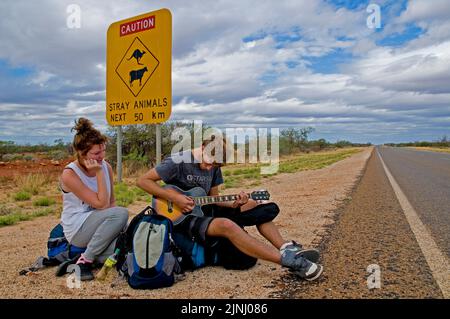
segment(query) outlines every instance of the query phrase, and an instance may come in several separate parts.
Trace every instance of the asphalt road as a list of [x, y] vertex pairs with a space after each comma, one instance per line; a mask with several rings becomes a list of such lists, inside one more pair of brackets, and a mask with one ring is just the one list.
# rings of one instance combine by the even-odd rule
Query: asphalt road
[[[428, 263], [385, 171], [381, 161], [375, 149], [367, 164], [364, 174], [348, 200], [336, 213], [336, 221], [330, 228], [319, 247], [322, 253], [321, 262], [324, 266], [324, 272], [320, 279], [314, 282], [301, 281], [293, 275], [287, 275], [276, 283], [280, 290], [272, 297], [285, 298], [435, 298], [444, 298], [443, 294]], [[427, 168], [435, 175], [434, 166], [429, 160], [424, 160], [426, 168], [420, 168], [415, 164], [418, 160], [411, 156], [413, 152], [382, 149], [383, 160], [386, 156], [386, 164], [391, 164], [392, 174], [399, 177], [399, 182], [415, 185], [430, 185], [434, 179], [428, 177]], [[420, 186], [413, 187], [409, 186], [404, 189], [410, 197], [419, 197], [411, 192], [424, 194]], [[433, 201], [433, 216], [440, 215], [439, 211], [447, 207]], [[441, 239], [442, 247], [449, 247], [445, 242], [441, 227], [436, 227], [436, 236]], [[449, 185], [450, 181], [443, 177], [438, 180]], [[444, 222], [449, 219], [447, 215], [443, 220], [433, 217]], [[435, 158], [424, 154], [425, 158]], [[425, 180], [425, 184], [420, 184], [421, 180]], [[424, 215], [431, 219], [426, 211]], [[420, 195], [423, 202], [425, 197]], [[395, 157], [404, 155], [400, 158]]]
[[401, 148], [380, 147], [379, 151], [386, 165], [422, 221], [427, 227], [442, 253], [450, 257], [450, 154]]

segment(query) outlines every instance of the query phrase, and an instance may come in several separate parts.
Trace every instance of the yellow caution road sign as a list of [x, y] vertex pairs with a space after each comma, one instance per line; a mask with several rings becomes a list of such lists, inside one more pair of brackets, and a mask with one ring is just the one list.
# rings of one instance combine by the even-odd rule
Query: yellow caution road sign
[[110, 24], [107, 33], [106, 112], [107, 121], [111, 125], [146, 124], [162, 123], [170, 118], [172, 101], [171, 74], [172, 44], [172, 18], [169, 9], [162, 9]]

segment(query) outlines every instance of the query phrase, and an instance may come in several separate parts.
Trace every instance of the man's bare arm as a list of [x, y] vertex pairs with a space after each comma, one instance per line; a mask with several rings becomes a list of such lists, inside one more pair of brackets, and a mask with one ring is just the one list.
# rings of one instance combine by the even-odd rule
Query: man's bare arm
[[136, 185], [148, 193], [157, 197], [164, 198], [164, 199], [173, 201], [174, 195], [177, 193], [172, 190], [162, 188], [157, 182], [161, 180], [161, 178], [155, 169], [151, 169], [145, 174], [139, 178]]
[[194, 207], [194, 203], [192, 199], [172, 189], [167, 189], [163, 188], [156, 182], [162, 179], [154, 168], [145, 174], [138, 179], [137, 183], [138, 187], [139, 187], [148, 193], [157, 197], [165, 199], [174, 202], [183, 212], [187, 212], [191, 211]]

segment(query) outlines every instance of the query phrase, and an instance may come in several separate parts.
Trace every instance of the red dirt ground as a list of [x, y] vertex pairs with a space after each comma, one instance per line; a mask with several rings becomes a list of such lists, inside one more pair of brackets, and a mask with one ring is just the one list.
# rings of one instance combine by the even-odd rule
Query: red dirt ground
[[0, 177], [13, 177], [17, 175], [23, 175], [40, 173], [51, 174], [58, 174], [62, 172], [63, 167], [72, 161], [72, 158], [57, 161], [49, 159], [42, 158], [38, 158], [31, 161], [19, 160], [8, 162], [0, 162]]

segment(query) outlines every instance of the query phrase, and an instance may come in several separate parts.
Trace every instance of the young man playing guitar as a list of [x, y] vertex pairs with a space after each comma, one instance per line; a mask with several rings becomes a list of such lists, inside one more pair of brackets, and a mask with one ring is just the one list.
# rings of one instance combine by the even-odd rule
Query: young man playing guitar
[[[278, 207], [275, 203], [259, 204], [244, 192], [240, 192], [233, 202], [221, 202], [210, 206], [210, 211], [203, 216], [196, 214], [189, 214], [196, 206], [194, 200], [190, 197], [169, 187], [163, 188], [156, 183], [161, 180], [167, 184], [174, 185], [183, 190], [187, 190], [197, 187], [202, 188], [208, 196], [219, 196], [219, 185], [223, 184], [222, 172], [220, 167], [223, 162], [223, 158], [214, 158], [214, 151], [209, 154], [205, 150], [211, 142], [217, 143], [223, 149], [223, 155], [226, 154], [225, 140], [216, 141], [212, 138], [203, 142], [201, 147], [175, 154], [165, 159], [158, 165], [139, 178], [137, 185], [150, 194], [171, 203], [186, 215], [180, 223], [175, 225], [175, 231], [183, 232], [202, 245], [212, 245], [218, 237], [226, 238], [240, 251], [247, 255], [276, 263], [288, 268], [295, 274], [306, 280], [311, 281], [320, 277], [323, 267], [316, 263], [319, 258], [319, 252], [314, 249], [304, 249], [294, 241], [288, 241], [284, 240], [273, 222], [279, 211]], [[248, 234], [242, 227], [255, 225], [261, 235], [267, 239], [272, 245], [265, 244]]]

